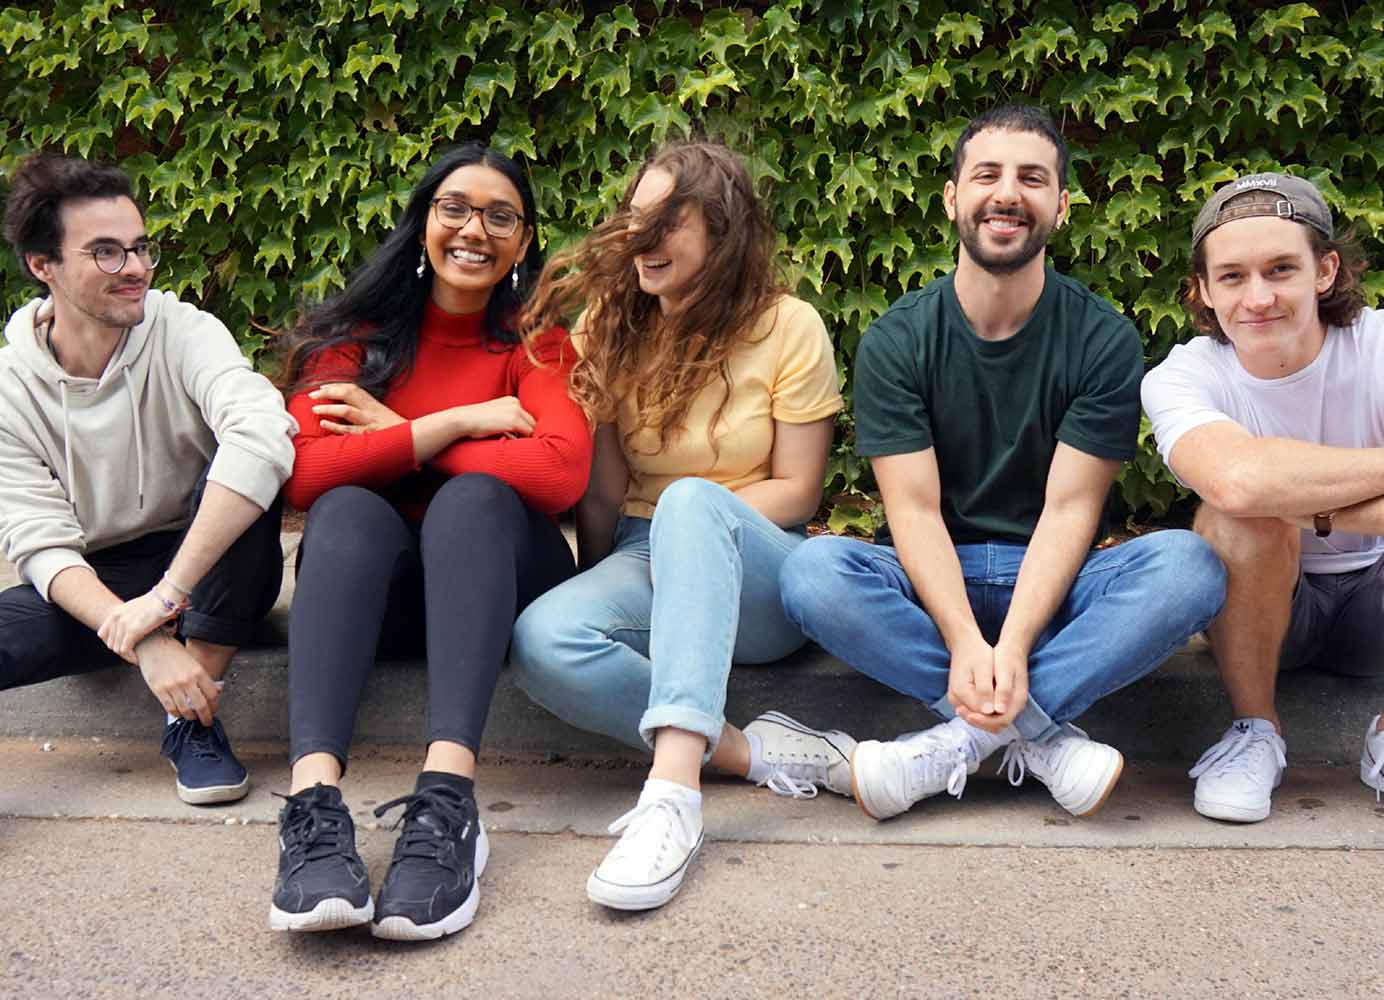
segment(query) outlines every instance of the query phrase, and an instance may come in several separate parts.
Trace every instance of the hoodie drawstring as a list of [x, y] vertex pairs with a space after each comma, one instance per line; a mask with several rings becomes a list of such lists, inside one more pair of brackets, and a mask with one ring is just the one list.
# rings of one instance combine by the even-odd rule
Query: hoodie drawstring
[[80, 517], [78, 510], [77, 477], [73, 466], [71, 437], [69, 423], [68, 389], [66, 379], [60, 378], [58, 382], [60, 392], [63, 422], [64, 457], [68, 481], [68, 490], [71, 504], [74, 512]]
[[125, 365], [122, 369], [127, 390], [134, 433], [138, 505], [139, 510], [143, 511], [144, 489], [144, 478], [141, 424], [139, 416], [134, 385], [129, 365]]

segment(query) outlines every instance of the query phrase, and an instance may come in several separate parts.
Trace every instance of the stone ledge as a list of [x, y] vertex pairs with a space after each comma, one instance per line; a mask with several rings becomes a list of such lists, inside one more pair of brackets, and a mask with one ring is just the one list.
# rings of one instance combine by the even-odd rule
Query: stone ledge
[[[1195, 640], [1145, 679], [1104, 699], [1077, 722], [1093, 736], [1118, 746], [1130, 761], [1191, 765], [1228, 725], [1229, 707], [1204, 641]], [[861, 675], [812, 645], [776, 665], [737, 667], [731, 674], [725, 714], [740, 725], [769, 708], [784, 711], [810, 725], [844, 729], [858, 738], [885, 738], [931, 725], [935, 717], [917, 703]], [[158, 709], [135, 670], [113, 668], [0, 693], [0, 738], [156, 738], [160, 726]], [[1351, 764], [1359, 758], [1365, 725], [1384, 703], [1384, 679], [1347, 679], [1312, 671], [1281, 676], [1278, 701], [1292, 763], [1302, 765]], [[239, 652], [232, 666], [221, 717], [235, 740], [288, 740], [287, 616], [293, 588], [293, 561], [300, 535], [284, 534], [285, 582], [275, 611], [262, 626], [255, 645]], [[498, 684], [485, 737], [487, 748], [498, 753], [635, 753], [607, 739], [571, 728], [530, 702], [505, 671]], [[426, 670], [421, 661], [383, 662], [372, 672], [357, 720], [356, 741], [362, 745], [408, 745], [421, 743], [426, 709]], [[0, 587], [13, 583], [13, 568], [0, 562]]]
[[[815, 647], [808, 647], [776, 666], [738, 666], [731, 674], [726, 710], [728, 719], [741, 725], [766, 709], [779, 709], [813, 726], [841, 728], [860, 738], [887, 737], [931, 725], [933, 716], [917, 703], [861, 675]], [[1131, 761], [1190, 764], [1225, 729], [1229, 709], [1209, 654], [1196, 642], [1143, 680], [1104, 699], [1078, 722], [1094, 736], [1118, 746]], [[159, 714], [136, 671], [119, 667], [6, 692], [0, 699], [0, 738], [156, 738]], [[1318, 673], [1295, 673], [1282, 678], [1278, 700], [1294, 764], [1348, 764], [1358, 759], [1365, 724], [1384, 700], [1384, 681], [1354, 681]], [[221, 716], [235, 740], [286, 741], [288, 733], [288, 653], [281, 645], [241, 651], [233, 664]], [[529, 701], [505, 671], [500, 678], [486, 731], [486, 747], [496, 753], [632, 753], [607, 739], [572, 729]], [[362, 745], [407, 745], [421, 743], [427, 696], [426, 669], [421, 661], [382, 662], [371, 674], [356, 724], [356, 742]]]

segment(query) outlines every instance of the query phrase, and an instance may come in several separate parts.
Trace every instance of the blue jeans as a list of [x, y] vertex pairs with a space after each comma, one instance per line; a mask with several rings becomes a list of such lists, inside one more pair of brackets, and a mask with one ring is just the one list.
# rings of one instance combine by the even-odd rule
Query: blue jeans
[[[1021, 736], [1036, 742], [1053, 737], [1062, 723], [1077, 718], [1098, 700], [1149, 673], [1216, 616], [1224, 602], [1226, 571], [1208, 544], [1189, 530], [1171, 530], [1152, 533], [1089, 555], [1049, 625], [1039, 637], [1029, 655], [1029, 699], [1014, 723]], [[922, 606], [893, 548], [840, 537], [819, 537], [805, 543], [786, 560], [782, 572], [783, 600], [788, 617], [821, 646], [867, 675], [922, 702], [946, 719], [956, 714], [947, 700], [951, 654]], [[993, 645], [1006, 618], [1026, 546], [1002, 542], [956, 546], [970, 604], [982, 634]]]
[[516, 621], [511, 650], [516, 683], [537, 703], [578, 728], [600, 732], [634, 747], [652, 747], [655, 730], [674, 726], [707, 737], [709, 757], [722, 735], [727, 680], [732, 662], [763, 663], [780, 659], [804, 644], [805, 636], [784, 616], [779, 591], [779, 570], [786, 556], [805, 539], [801, 533], [782, 530], [722, 486], [700, 479], [686, 477], [663, 491], [652, 519], [622, 517], [617, 526], [614, 551], [595, 566], [537, 598]]

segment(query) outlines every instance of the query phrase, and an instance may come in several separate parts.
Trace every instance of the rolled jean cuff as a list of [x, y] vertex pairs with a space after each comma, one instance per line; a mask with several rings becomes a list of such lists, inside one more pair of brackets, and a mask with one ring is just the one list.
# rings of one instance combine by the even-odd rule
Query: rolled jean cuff
[[[1043, 742], [1057, 735], [1062, 729], [1054, 720], [1030, 698], [1013, 722], [1013, 726], [1024, 740], [1031, 742]], [[929, 706], [934, 712], [948, 720], [956, 717], [955, 709], [945, 696]]]
[[707, 749], [703, 756], [703, 764], [708, 761], [717, 748], [725, 720], [715, 718], [708, 714], [691, 708], [673, 705], [650, 707], [642, 717], [639, 724], [640, 735], [650, 750], [654, 749], [654, 734], [660, 728], [676, 728], [704, 736], [707, 741]]
[[241, 621], [204, 614], [190, 608], [181, 615], [178, 630], [183, 639], [193, 639], [217, 645], [237, 647], [246, 645], [253, 637], [257, 621]]

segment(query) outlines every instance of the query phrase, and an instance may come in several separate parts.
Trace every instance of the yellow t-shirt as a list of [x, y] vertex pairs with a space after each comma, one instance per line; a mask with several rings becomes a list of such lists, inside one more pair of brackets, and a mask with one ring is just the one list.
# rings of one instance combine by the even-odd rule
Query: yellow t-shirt
[[631, 396], [621, 402], [617, 423], [630, 476], [623, 514], [650, 518], [661, 492], [676, 479], [697, 475], [734, 490], [770, 477], [775, 420], [807, 424], [843, 410], [832, 345], [821, 317], [809, 303], [786, 295], [762, 314], [750, 335], [733, 351], [729, 359], [730, 391], [715, 432], [716, 451], [708, 439], [707, 428], [727, 391], [721, 376], [715, 374], [693, 402], [686, 417], [686, 430], [668, 433], [664, 449], [658, 453], [658, 433], [649, 427], [630, 434], [641, 423]]

